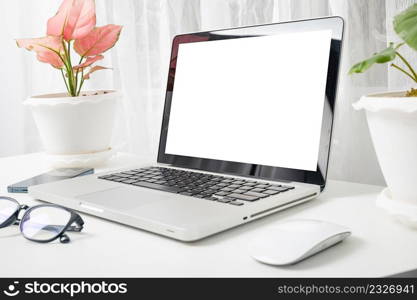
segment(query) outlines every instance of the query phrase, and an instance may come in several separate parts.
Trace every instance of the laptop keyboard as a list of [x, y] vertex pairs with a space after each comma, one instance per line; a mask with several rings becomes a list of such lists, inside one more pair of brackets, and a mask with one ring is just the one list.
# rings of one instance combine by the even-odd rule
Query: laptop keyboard
[[157, 190], [185, 195], [203, 199], [225, 203], [232, 205], [239, 206], [244, 205], [245, 202], [252, 202], [294, 189], [294, 187], [285, 185], [264, 183], [251, 180], [246, 180], [238, 178], [226, 177], [189, 171], [160, 167], [149, 167], [110, 174], [97, 177], [100, 179], [123, 183]]

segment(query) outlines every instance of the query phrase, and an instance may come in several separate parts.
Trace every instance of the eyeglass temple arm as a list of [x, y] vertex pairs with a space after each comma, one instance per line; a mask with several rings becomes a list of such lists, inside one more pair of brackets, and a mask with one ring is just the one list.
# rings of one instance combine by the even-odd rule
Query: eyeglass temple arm
[[84, 223], [84, 222], [80, 215], [76, 214], [75, 220], [72, 222], [76, 224], [74, 225], [72, 225], [67, 228], [67, 231], [71, 231], [78, 232], [82, 231]]
[[[75, 214], [75, 218], [72, 222], [76, 224], [75, 225], [67, 226], [69, 227], [65, 230], [67, 231], [76, 232], [80, 232], [83, 228], [84, 222], [80, 215], [79, 215], [75, 213], [72, 214]], [[68, 235], [64, 233], [62, 233], [60, 237], [60, 242], [63, 243], [69, 243], [70, 239]]]

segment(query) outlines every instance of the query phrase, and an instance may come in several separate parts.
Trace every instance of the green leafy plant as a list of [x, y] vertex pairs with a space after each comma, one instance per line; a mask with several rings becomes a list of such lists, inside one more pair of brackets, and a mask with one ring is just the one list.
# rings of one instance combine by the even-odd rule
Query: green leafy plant
[[[417, 83], [417, 73], [405, 57], [399, 53], [398, 49], [406, 44], [411, 48], [417, 51], [417, 4], [415, 4], [410, 7], [396, 16], [394, 17], [393, 26], [394, 30], [403, 41], [403, 42], [396, 44], [391, 42], [387, 48], [375, 54], [371, 57], [356, 64], [351, 67], [349, 74], [358, 73], [362, 73], [369, 69], [373, 64], [381, 64], [391, 62], [391, 66], [410, 78], [415, 83]], [[406, 96], [417, 96], [417, 89], [411, 88], [406, 94]], [[392, 62], [397, 58], [400, 60], [402, 65]]]

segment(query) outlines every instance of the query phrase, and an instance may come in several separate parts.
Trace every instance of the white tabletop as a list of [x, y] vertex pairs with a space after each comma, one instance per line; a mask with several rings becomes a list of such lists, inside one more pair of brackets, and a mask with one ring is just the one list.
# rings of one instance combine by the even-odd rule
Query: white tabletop
[[[0, 244], [3, 259], [0, 270], [0, 277], [172, 277], [230, 277], [346, 277], [355, 276], [376, 277], [385, 276], [417, 268], [417, 232], [394, 221], [375, 205], [375, 199], [382, 187], [329, 180], [326, 190], [318, 199], [194, 243], [183, 243], [140, 230], [94, 217], [82, 214], [85, 224], [84, 233], [69, 233], [72, 242], [68, 244], [53, 243], [43, 244], [31, 242], [20, 236], [17, 226], [0, 230]], [[285, 267], [273, 267], [256, 262], [248, 254], [247, 246], [249, 241], [266, 227], [290, 218], [310, 218], [330, 221], [352, 228], [353, 235], [341, 243], [296, 265]], [[7, 185], [41, 173], [47, 170], [40, 153], [0, 159], [0, 195], [7, 195]], [[120, 154], [111, 161], [107, 168], [122, 167], [131, 162], [145, 162], [146, 159]], [[21, 203], [32, 205], [38, 203], [25, 194], [9, 194]]]

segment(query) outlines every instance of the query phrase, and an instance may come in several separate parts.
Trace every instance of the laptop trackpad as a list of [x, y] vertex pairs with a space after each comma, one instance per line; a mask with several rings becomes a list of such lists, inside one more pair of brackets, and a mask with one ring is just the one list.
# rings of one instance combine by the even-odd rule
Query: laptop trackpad
[[106, 207], [124, 211], [138, 207], [147, 204], [151, 203], [155, 203], [158, 199], [151, 199], [153, 198], [151, 193], [144, 193], [143, 191], [139, 191], [135, 189], [131, 189], [126, 187], [116, 187], [100, 191], [77, 196], [76, 199], [83, 200], [89, 203], [94, 203]]

